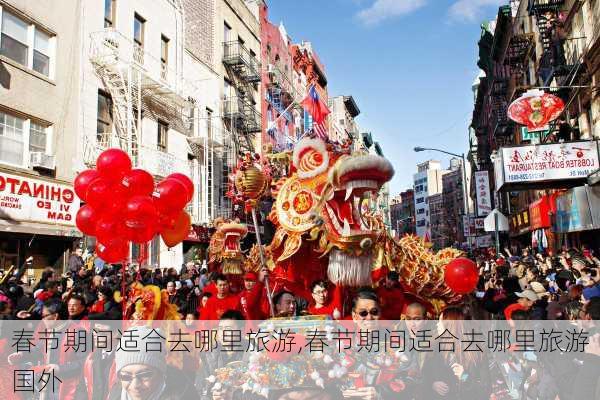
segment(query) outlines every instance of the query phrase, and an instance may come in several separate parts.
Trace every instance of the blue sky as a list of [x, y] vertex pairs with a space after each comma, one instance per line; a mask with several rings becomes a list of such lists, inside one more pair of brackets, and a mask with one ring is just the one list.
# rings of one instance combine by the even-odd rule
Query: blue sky
[[330, 95], [352, 95], [361, 111], [358, 122], [363, 131], [371, 131], [396, 169], [396, 174], [391, 184], [392, 196], [412, 186], [412, 176], [416, 169], [416, 163], [432, 158], [441, 160], [444, 166], [448, 166], [448, 157], [434, 153], [413, 153], [414, 146], [435, 147], [460, 154], [467, 151], [468, 143], [468, 126], [473, 105], [471, 86], [479, 71], [476, 65], [481, 22], [496, 17], [498, 6], [509, 1], [494, 0], [269, 0], [269, 19], [277, 25], [282, 20], [293, 42], [310, 41], [324, 64], [327, 75]]

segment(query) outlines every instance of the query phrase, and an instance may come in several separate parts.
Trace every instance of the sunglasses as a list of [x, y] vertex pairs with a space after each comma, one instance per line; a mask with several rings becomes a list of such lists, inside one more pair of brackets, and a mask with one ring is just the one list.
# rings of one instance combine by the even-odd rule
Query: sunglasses
[[150, 381], [155, 376], [155, 372], [153, 371], [146, 371], [136, 374], [131, 374], [120, 372], [119, 371], [118, 377], [120, 381], [125, 382], [131, 382], [135, 379], [142, 380], [140, 381], [146, 382]]
[[368, 310], [362, 310], [356, 313], [361, 317], [364, 318], [368, 316], [369, 314], [372, 316], [378, 316], [380, 312], [378, 308], [373, 308], [373, 309], [366, 311]]

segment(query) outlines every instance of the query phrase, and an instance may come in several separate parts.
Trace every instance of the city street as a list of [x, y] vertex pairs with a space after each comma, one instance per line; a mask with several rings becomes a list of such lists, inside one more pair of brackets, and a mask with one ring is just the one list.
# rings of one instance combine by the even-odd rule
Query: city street
[[[600, 0], [0, 0], [0, 391], [19, 399], [310, 399], [600, 399]], [[263, 348], [248, 356], [225, 345], [233, 330], [242, 348]], [[148, 350], [153, 334], [170, 346], [169, 352]], [[90, 345], [99, 332], [120, 334], [104, 340], [105, 348]], [[128, 326], [143, 330], [136, 345], [124, 335]], [[335, 349], [342, 325], [353, 344]], [[48, 326], [64, 332], [49, 349]], [[305, 357], [301, 351], [327, 342], [332, 346]], [[443, 352], [441, 340], [451, 336], [459, 348]], [[285, 329], [299, 341], [281, 337]], [[436, 349], [420, 350], [425, 342]]]

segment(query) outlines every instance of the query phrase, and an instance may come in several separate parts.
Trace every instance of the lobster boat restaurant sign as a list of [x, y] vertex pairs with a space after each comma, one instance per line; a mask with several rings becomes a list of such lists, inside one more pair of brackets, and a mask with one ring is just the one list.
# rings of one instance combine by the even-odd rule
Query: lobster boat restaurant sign
[[75, 226], [75, 217], [80, 207], [80, 203], [74, 192], [72, 186], [0, 172], [0, 218], [6, 220], [36, 222]]
[[513, 147], [505, 147], [501, 149], [502, 165], [496, 165], [495, 168], [501, 167], [502, 171], [496, 171], [496, 175], [501, 172], [503, 176], [500, 181], [504, 184], [514, 184], [536, 182], [544, 182], [562, 180], [584, 179], [599, 167], [599, 153], [597, 141], [584, 141], [578, 142], [559, 143], [542, 145], [533, 145]]

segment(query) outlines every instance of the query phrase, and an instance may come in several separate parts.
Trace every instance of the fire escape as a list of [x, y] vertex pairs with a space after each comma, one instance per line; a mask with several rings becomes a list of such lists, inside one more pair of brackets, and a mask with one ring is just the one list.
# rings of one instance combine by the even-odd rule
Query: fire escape
[[237, 134], [232, 135], [237, 148], [249, 151], [255, 151], [251, 140], [254, 133], [261, 132], [261, 121], [260, 114], [257, 110], [253, 94], [256, 86], [261, 81], [261, 63], [240, 41], [229, 41], [223, 43], [223, 62], [231, 79], [236, 93], [225, 93], [225, 98], [223, 102], [223, 118], [230, 131], [238, 133], [245, 139], [241, 144]]
[[[287, 71], [283, 72], [278, 64], [269, 64], [267, 68], [268, 77], [266, 95], [266, 99], [282, 118], [289, 124], [294, 123], [294, 118], [292, 112], [293, 108], [299, 107], [298, 102], [299, 96]], [[276, 152], [284, 150], [292, 145], [292, 139], [289, 135], [289, 132], [280, 132], [278, 124], [273, 125], [275, 126], [269, 127], [268, 133], [275, 141]]]
[[501, 145], [504, 142], [508, 141], [513, 132], [513, 127], [507, 116], [507, 110], [508, 106], [507, 95], [510, 77], [510, 69], [505, 62], [508, 50], [512, 32], [512, 19], [510, 6], [502, 6], [499, 9], [491, 54], [492, 62], [492, 75], [490, 93], [490, 106], [491, 112], [489, 124], [494, 139], [497, 145]]
[[542, 46], [542, 53], [539, 61], [538, 72], [544, 86], [548, 86], [552, 79], [556, 76], [563, 76], [566, 70], [564, 65], [564, 61], [558, 53], [557, 48], [563, 46], [553, 42], [552, 27], [558, 20], [560, 10], [564, 3], [564, 0], [529, 0], [529, 14], [535, 18], [539, 34], [539, 40]]
[[133, 165], [148, 169], [153, 175], [163, 176], [173, 171], [188, 172], [189, 166], [186, 159], [180, 159], [171, 154], [158, 151], [142, 144], [140, 131], [142, 111], [148, 110], [161, 116], [182, 132], [189, 133], [188, 113], [193, 105], [187, 94], [192, 88], [185, 85], [181, 73], [171, 70], [166, 62], [149, 54], [135, 41], [112, 29], [107, 29], [90, 34], [91, 44], [89, 58], [95, 73], [101, 80], [105, 90], [111, 95], [113, 114], [113, 127], [112, 132], [88, 136], [84, 136], [84, 162], [90, 166], [94, 164], [97, 156], [102, 150], [111, 147], [118, 147], [126, 151], [131, 156]]
[[510, 75], [509, 86], [507, 92], [507, 100], [509, 103], [526, 91], [529, 87], [524, 85], [523, 78], [529, 66], [529, 61], [532, 56], [534, 49], [534, 35], [530, 33], [526, 34], [521, 34], [513, 35], [510, 39], [509, 46], [503, 63], [510, 69]]

